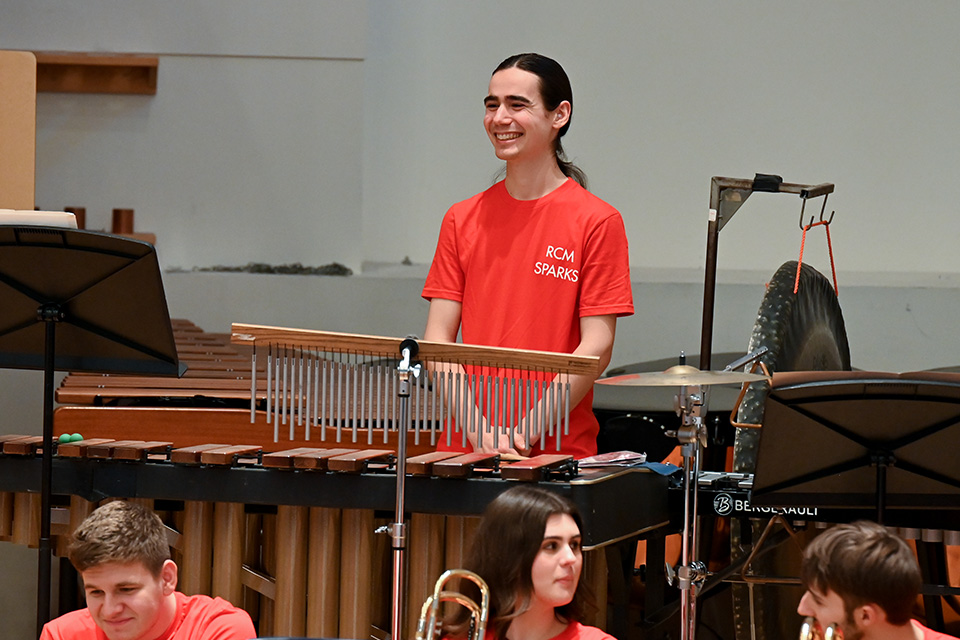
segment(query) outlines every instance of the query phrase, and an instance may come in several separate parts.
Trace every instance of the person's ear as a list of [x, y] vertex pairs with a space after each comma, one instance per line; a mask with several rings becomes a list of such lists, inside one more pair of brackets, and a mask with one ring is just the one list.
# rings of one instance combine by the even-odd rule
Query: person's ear
[[163, 590], [163, 595], [171, 595], [176, 589], [178, 578], [178, 568], [176, 564], [173, 560], [168, 559], [163, 563], [160, 574]]
[[863, 605], [855, 608], [852, 615], [853, 620], [857, 623], [858, 627], [869, 627], [885, 620], [885, 613], [877, 604], [872, 604]]
[[558, 107], [554, 111], [554, 120], [552, 124], [554, 129], [559, 129], [565, 126], [569, 121], [572, 111], [572, 107], [569, 101], [562, 101]]

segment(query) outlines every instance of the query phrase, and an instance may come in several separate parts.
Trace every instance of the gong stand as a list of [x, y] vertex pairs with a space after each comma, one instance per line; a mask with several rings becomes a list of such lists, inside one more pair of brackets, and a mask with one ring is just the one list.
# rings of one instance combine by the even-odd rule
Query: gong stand
[[[835, 190], [832, 182], [815, 185], [784, 183], [781, 176], [757, 173], [752, 180], [713, 176], [711, 182], [706, 249], [700, 354], [699, 368], [704, 372], [712, 369], [712, 349], [718, 253], [719, 233], [753, 192], [784, 193], [798, 194], [802, 200], [801, 223], [807, 199], [823, 196], [821, 219], [826, 206], [827, 196]], [[691, 640], [694, 636], [695, 627], [683, 630]], [[691, 611], [695, 609], [695, 599], [690, 604]]]
[[753, 192], [787, 193], [799, 195], [805, 205], [808, 199], [823, 196], [821, 219], [826, 206], [827, 196], [834, 191], [834, 184], [826, 183], [815, 185], [784, 183], [780, 176], [764, 174], [757, 174], [753, 180], [721, 177], [713, 177], [711, 181], [711, 189], [707, 236], [702, 325], [699, 369], [706, 371], [711, 369], [711, 358], [715, 303], [719, 232]]

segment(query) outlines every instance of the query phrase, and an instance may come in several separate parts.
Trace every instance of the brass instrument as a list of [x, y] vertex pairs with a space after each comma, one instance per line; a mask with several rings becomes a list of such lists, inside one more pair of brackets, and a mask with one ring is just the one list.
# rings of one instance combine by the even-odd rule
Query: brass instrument
[[812, 617], [807, 616], [804, 620], [799, 635], [799, 640], [843, 640], [843, 634], [838, 624], [831, 624], [823, 631], [818, 622]]
[[[437, 581], [432, 595], [428, 596], [423, 605], [417, 627], [416, 640], [434, 640], [440, 637], [437, 626], [440, 604], [443, 600], [455, 602], [470, 610], [472, 618], [471, 623], [471, 630], [468, 636], [468, 640], [483, 640], [489, 613], [489, 588], [486, 582], [478, 575], [471, 571], [463, 569], [446, 570]], [[443, 590], [444, 585], [452, 578], [463, 578], [473, 581], [479, 588], [481, 595], [481, 603], [479, 607], [475, 601], [459, 592]]]

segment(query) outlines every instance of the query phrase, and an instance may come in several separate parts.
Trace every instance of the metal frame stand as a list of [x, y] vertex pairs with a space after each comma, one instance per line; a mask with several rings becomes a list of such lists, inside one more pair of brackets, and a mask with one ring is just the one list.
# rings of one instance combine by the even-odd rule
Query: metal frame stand
[[[808, 199], [822, 196], [825, 209], [827, 196], [835, 190], [832, 182], [814, 185], [787, 183], [778, 175], [756, 174], [752, 180], [713, 176], [711, 182], [705, 263], [699, 368], [703, 371], [711, 370], [719, 233], [753, 192], [788, 193], [799, 195], [805, 204]], [[683, 565], [677, 573], [685, 572], [686, 576], [678, 575], [682, 592], [682, 619], [681, 640], [693, 640], [695, 633], [696, 594], [706, 575], [704, 563], [693, 560], [688, 554], [689, 550], [698, 548], [696, 513], [696, 496], [700, 459], [700, 444], [690, 440], [681, 448], [684, 456], [685, 509]], [[686, 502], [692, 499], [694, 507], [693, 513], [688, 515]]]
[[410, 364], [419, 352], [419, 346], [415, 339], [407, 338], [401, 342], [400, 348], [401, 358], [397, 368], [399, 375], [400, 423], [398, 431], [399, 440], [396, 467], [397, 481], [396, 485], [395, 520], [390, 526], [389, 531], [391, 536], [393, 553], [393, 586], [391, 620], [391, 640], [400, 640], [402, 636], [402, 625], [404, 606], [404, 554], [406, 546], [405, 501], [406, 453], [408, 431], [410, 420], [410, 410], [409, 405], [411, 378], [418, 379], [421, 369], [421, 364]]
[[695, 558], [699, 544], [698, 513], [698, 486], [700, 466], [701, 448], [706, 446], [706, 429], [703, 423], [703, 416], [706, 410], [706, 387], [697, 387], [695, 392], [688, 391], [689, 387], [682, 386], [677, 397], [678, 411], [683, 421], [676, 435], [680, 442], [683, 462], [684, 516], [681, 551], [681, 563], [676, 572], [678, 585], [681, 590], [681, 640], [694, 640], [696, 627], [696, 601], [699, 590], [707, 576], [707, 568], [705, 563]]
[[824, 196], [824, 208], [827, 196], [835, 190], [832, 182], [815, 185], [784, 183], [780, 176], [757, 173], [753, 180], [722, 177], [712, 177], [707, 236], [699, 369], [706, 371], [711, 369], [711, 359], [719, 236], [720, 231], [732, 218], [736, 212], [753, 192], [789, 193], [799, 195], [804, 202], [809, 199]]

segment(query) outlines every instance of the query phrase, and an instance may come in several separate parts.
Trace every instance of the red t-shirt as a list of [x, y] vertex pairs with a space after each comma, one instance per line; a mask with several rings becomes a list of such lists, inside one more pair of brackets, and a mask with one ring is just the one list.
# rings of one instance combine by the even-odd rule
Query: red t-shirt
[[[618, 211], [569, 179], [562, 186], [538, 200], [522, 201], [511, 198], [502, 180], [484, 192], [451, 207], [443, 221], [436, 251], [422, 294], [427, 299], [440, 298], [461, 302], [461, 339], [466, 344], [471, 344], [570, 353], [580, 344], [580, 317], [607, 315], [625, 316], [633, 313], [628, 247], [622, 219]], [[592, 390], [570, 414], [570, 435], [561, 437], [562, 450], [579, 458], [595, 454], [598, 423], [592, 413]], [[460, 432], [454, 432], [452, 450], [462, 450]], [[542, 451], [556, 451], [553, 437], [543, 445]]]
[[[248, 640], [257, 636], [250, 617], [245, 611], [220, 598], [213, 598], [203, 595], [188, 596], [176, 591], [176, 614], [169, 628], [156, 640]], [[49, 622], [44, 627], [39, 640], [107, 640], [107, 636], [96, 624], [88, 610], [85, 608], [68, 613]]]
[[[612, 636], [599, 628], [585, 625], [578, 622], [572, 622], [561, 632], [549, 640], [617, 640]], [[484, 640], [498, 640], [490, 630], [485, 633]], [[443, 640], [450, 640], [446, 636]]]
[[564, 631], [550, 640], [616, 640], [613, 636], [598, 628], [584, 625], [578, 622], [571, 622]]
[[911, 621], [914, 626], [922, 631], [924, 640], [958, 640], [954, 637], [947, 634], [929, 629], [917, 621], [913, 620]]

